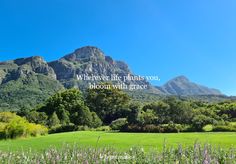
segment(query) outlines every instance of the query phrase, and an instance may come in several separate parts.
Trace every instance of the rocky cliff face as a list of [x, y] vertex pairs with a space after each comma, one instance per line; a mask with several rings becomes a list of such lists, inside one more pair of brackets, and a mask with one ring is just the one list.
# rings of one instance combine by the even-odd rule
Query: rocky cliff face
[[13, 61], [18, 67], [21, 72], [21, 74], [36, 73], [51, 77], [52, 79], [56, 79], [56, 75], [54, 71], [51, 67], [49, 67], [47, 63], [42, 57], [38, 56], [33, 56], [33, 57], [17, 59]]
[[17, 59], [12, 61], [2, 62], [0, 64], [0, 84], [5, 83], [6, 83], [11, 80], [16, 80], [20, 78], [26, 77], [32, 75], [41, 74], [53, 79], [56, 80], [56, 75], [54, 71], [51, 67], [48, 66], [47, 62], [42, 59], [44, 58], [37, 56], [33, 56], [35, 57], [23, 58]]
[[158, 87], [163, 93], [171, 95], [222, 95], [222, 93], [218, 90], [209, 88], [192, 82], [184, 76], [179, 76], [169, 81], [164, 85], [162, 87]]
[[[60, 59], [56, 61], [50, 62], [49, 64], [53, 69], [57, 75], [57, 79], [67, 88], [74, 87], [82, 88], [87, 88], [85, 84], [91, 81], [85, 81], [87, 82], [77, 80], [77, 75], [82, 75], [84, 74], [89, 75], [100, 76], [102, 75], [111, 77], [112, 74], [116, 74], [119, 76], [123, 77], [129, 75], [127, 74], [133, 75], [129, 68], [127, 64], [121, 61], [117, 61], [113, 60], [110, 56], [105, 56], [105, 55], [99, 48], [88, 46], [75, 50], [73, 53], [67, 55]], [[149, 86], [148, 91], [156, 93], [160, 93], [161, 92], [157, 89], [151, 86], [147, 81], [143, 80], [141, 81], [128, 81], [124, 83], [127, 84], [145, 85]], [[124, 79], [121, 79], [121, 82], [124, 82]]]

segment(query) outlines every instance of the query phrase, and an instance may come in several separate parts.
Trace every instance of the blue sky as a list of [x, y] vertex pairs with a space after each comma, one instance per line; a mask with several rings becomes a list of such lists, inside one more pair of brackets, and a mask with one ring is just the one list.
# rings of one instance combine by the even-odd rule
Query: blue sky
[[200, 0], [196, 1], [182, 0], [118, 0], [42, 0], [38, 1], [26, 0], [0, 0], [0, 61], [8, 60], [16, 58], [37, 55], [43, 56], [48, 62], [59, 58], [69, 53], [82, 46], [91, 45], [99, 47], [107, 54], [118, 60], [123, 60], [127, 62], [134, 73], [142, 75], [160, 75], [161, 81], [154, 84], [161, 85], [168, 80], [179, 75], [185, 75], [193, 81], [211, 87], [220, 89], [224, 93], [230, 95], [236, 95], [236, 12], [236, 0]]

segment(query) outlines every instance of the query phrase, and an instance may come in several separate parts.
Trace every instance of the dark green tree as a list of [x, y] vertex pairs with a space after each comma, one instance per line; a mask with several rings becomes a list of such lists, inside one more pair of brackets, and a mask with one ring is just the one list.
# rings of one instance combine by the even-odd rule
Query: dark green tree
[[50, 116], [48, 124], [49, 124], [49, 128], [50, 127], [58, 126], [60, 124], [60, 120], [59, 120], [57, 115], [56, 112], [52, 112], [54, 113]]
[[26, 113], [25, 117], [29, 122], [38, 124], [47, 125], [47, 121], [48, 117], [45, 112], [42, 112], [33, 111]]
[[129, 124], [134, 124], [138, 123], [138, 116], [141, 109], [139, 108], [142, 106], [138, 103], [131, 103], [129, 106], [130, 111], [127, 116], [127, 120]]
[[92, 122], [90, 126], [94, 128], [100, 127], [102, 125], [102, 121], [101, 120], [95, 112], [91, 112]]
[[193, 128], [197, 131], [202, 131], [202, 129], [205, 125], [210, 124], [214, 124], [215, 120], [213, 118], [206, 116], [202, 114], [194, 116], [193, 121], [192, 119], [192, 124]]
[[90, 112], [88, 107], [81, 107], [79, 103], [77, 106], [76, 105], [74, 110], [75, 112], [71, 115], [71, 119], [72, 123], [74, 123], [76, 125], [81, 125], [86, 126], [84, 125], [90, 126], [92, 122], [92, 119], [91, 112]]
[[76, 125], [84, 125], [91, 126], [93, 123], [93, 118], [91, 113], [89, 109], [86, 105], [82, 94], [78, 89], [70, 89], [57, 93], [48, 99], [45, 105], [38, 110], [39, 112], [43, 112], [48, 113], [46, 114], [50, 116], [54, 113], [56, 113], [61, 125], [68, 125], [72, 123]]
[[122, 91], [118, 89], [116, 89], [110, 84], [105, 83], [107, 84], [100, 84], [103, 85], [110, 85], [110, 89], [88, 89], [86, 99], [87, 104], [91, 111], [93, 111], [97, 113], [104, 123], [108, 125], [109, 124], [114, 120], [118, 118], [128, 117], [127, 116], [127, 115], [130, 111], [129, 109], [129, 105], [130, 99], [128, 95]]

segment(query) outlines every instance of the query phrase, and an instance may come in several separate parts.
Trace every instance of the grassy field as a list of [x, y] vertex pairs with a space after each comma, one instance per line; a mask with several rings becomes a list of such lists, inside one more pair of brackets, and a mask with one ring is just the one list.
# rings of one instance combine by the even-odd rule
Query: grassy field
[[84, 131], [80, 132], [61, 133], [38, 137], [32, 138], [24, 138], [13, 140], [0, 140], [0, 150], [4, 151], [8, 151], [27, 150], [32, 149], [32, 151], [41, 151], [52, 146], [60, 147], [66, 144], [76, 144], [87, 147], [85, 146], [111, 147], [115, 148], [120, 151], [129, 149], [132, 147], [143, 147], [147, 151], [154, 148], [155, 149], [162, 150], [164, 141], [164, 139], [168, 146], [177, 146], [180, 144], [184, 146], [192, 145], [197, 141], [203, 144], [207, 143], [211, 144], [215, 146], [220, 146], [224, 148], [236, 147], [236, 133], [177, 133], [166, 134], [154, 133], [126, 133], [104, 132], [97, 132]]

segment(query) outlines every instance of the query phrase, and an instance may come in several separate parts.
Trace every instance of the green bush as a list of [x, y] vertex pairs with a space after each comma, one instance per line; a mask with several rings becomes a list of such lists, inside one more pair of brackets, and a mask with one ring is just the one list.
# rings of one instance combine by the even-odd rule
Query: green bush
[[35, 138], [35, 136], [44, 135], [48, 134], [48, 129], [44, 126], [39, 124], [29, 123], [27, 127], [27, 132], [30, 136], [34, 136]]
[[163, 124], [159, 125], [151, 124], [141, 126], [136, 124], [132, 124], [134, 125], [126, 125], [122, 130], [122, 131], [129, 132], [142, 132], [159, 133], [173, 133], [180, 132], [184, 131], [185, 126], [178, 124]]
[[229, 122], [230, 127], [231, 126], [236, 127], [236, 122]]
[[3, 112], [1, 113], [0, 114], [0, 139], [14, 138], [22, 137], [33, 136], [44, 135], [48, 133], [48, 129], [45, 126], [37, 124], [31, 123], [29, 123], [26, 119], [16, 115], [15, 113], [7, 112]]
[[52, 127], [49, 131], [50, 134], [55, 133], [68, 132], [73, 131], [77, 131], [78, 129], [79, 128], [75, 125], [73, 124], [69, 124], [67, 125], [59, 125]]
[[152, 124], [148, 124], [150, 125], [146, 125], [142, 127], [142, 132], [152, 132], [153, 133], [154, 132], [159, 133], [164, 132], [164, 129], [162, 127]]
[[143, 128], [140, 126], [136, 124], [129, 124], [131, 125], [127, 125], [122, 128], [121, 131], [126, 132], [143, 132]]
[[10, 112], [0, 112], [0, 122], [7, 123], [11, 122], [10, 121], [16, 117], [18, 116], [14, 113]]
[[210, 124], [206, 125], [201, 129], [205, 132], [209, 132], [213, 130], [213, 126]]
[[170, 123], [166, 125], [161, 125], [162, 128], [164, 133], [178, 133], [182, 131], [183, 131], [183, 129], [182, 125], [178, 124]]
[[111, 131], [111, 130], [110, 126], [103, 126], [99, 127], [96, 128], [92, 130], [96, 131]]
[[6, 137], [9, 138], [25, 137], [27, 136], [27, 127], [28, 125], [26, 120], [20, 117], [18, 117], [14, 118], [14, 119], [10, 121], [10, 123], [6, 125], [5, 130]]
[[77, 126], [77, 130], [80, 131], [85, 131], [89, 130], [89, 127], [85, 125], [86, 126]]
[[160, 126], [159, 126], [152, 124], [145, 125], [141, 126], [136, 124], [130, 124], [132, 125], [127, 125], [122, 128], [121, 131], [126, 132], [143, 132], [160, 133], [164, 131], [164, 129]]
[[110, 125], [110, 126], [112, 130], [120, 130], [128, 123], [126, 118], [121, 118], [117, 119], [113, 121], [112, 122]]
[[214, 132], [236, 132], [236, 127], [223, 125], [218, 125], [220, 126], [214, 126], [212, 130]]
[[5, 132], [5, 128], [7, 124], [8, 123], [1, 123], [0, 121], [0, 140], [2, 138], [6, 138]]

